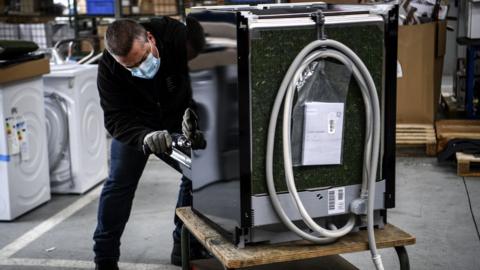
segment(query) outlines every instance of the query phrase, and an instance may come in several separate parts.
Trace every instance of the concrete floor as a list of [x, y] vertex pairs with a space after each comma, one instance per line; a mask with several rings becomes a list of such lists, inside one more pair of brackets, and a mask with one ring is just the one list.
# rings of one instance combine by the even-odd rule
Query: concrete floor
[[[412, 269], [445, 269], [480, 270], [480, 242], [475, 229], [466, 194], [465, 183], [470, 194], [473, 211], [480, 225], [480, 179], [457, 177], [453, 166], [439, 166], [434, 158], [397, 158], [397, 207], [389, 212], [389, 221], [417, 237], [417, 245], [407, 247]], [[0, 222], [0, 270], [59, 269], [92, 269], [92, 235], [95, 225], [99, 189], [95, 189], [86, 196], [76, 196], [70, 195], [54, 196], [50, 202], [12, 222]], [[172, 219], [180, 175], [159, 161], [152, 159], [147, 166], [138, 189], [131, 217], [122, 240], [122, 269], [181, 269], [168, 264], [171, 244]], [[368, 251], [344, 256], [360, 269], [373, 269]], [[399, 264], [393, 249], [381, 251], [386, 269], [398, 269]]]

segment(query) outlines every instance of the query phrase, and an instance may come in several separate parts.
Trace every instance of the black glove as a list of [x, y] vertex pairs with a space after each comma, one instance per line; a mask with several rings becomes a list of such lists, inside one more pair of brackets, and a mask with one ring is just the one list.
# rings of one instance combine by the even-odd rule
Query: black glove
[[198, 118], [194, 111], [192, 109], [188, 108], [187, 108], [184, 113], [183, 117], [182, 126], [182, 132], [185, 137], [191, 142], [192, 148], [193, 149], [204, 149], [206, 146], [206, 142], [204, 139], [203, 133], [198, 129]]
[[172, 151], [172, 139], [168, 131], [164, 130], [165, 131], [155, 131], [150, 133], [145, 136], [143, 141], [145, 145], [149, 148], [150, 152], [156, 154], [161, 154], [165, 153], [170, 154]]

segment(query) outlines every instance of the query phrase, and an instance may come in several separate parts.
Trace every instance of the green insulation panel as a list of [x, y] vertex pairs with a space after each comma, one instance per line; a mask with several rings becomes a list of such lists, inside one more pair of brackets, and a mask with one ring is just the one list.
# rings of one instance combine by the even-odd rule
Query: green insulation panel
[[[290, 64], [296, 56], [307, 44], [316, 39], [316, 28], [306, 28], [258, 29], [250, 43], [251, 79], [252, 133], [252, 195], [267, 194], [265, 180], [265, 154], [268, 125], [272, 106], [279, 87]], [[357, 82], [351, 78], [344, 113], [343, 156], [341, 165], [295, 167], [294, 171], [297, 190], [313, 189], [322, 187], [360, 184], [362, 175], [365, 123], [364, 103]], [[369, 70], [375, 82], [380, 98], [383, 85], [384, 55], [384, 35], [383, 24], [363, 24], [359, 23], [355, 25], [337, 25], [327, 26], [325, 30], [327, 37], [343, 43], [354, 51], [363, 61]], [[281, 141], [281, 117], [277, 126], [274, 159], [274, 176], [278, 193], [287, 190], [284, 174]]]

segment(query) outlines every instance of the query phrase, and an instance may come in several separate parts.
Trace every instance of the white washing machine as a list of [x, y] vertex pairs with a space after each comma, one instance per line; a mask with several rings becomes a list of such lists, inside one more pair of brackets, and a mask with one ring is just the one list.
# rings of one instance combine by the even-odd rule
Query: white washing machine
[[46, 136], [42, 78], [40, 76], [35, 78], [4, 84], [0, 84], [0, 118], [2, 122], [0, 126], [0, 220], [12, 220], [32, 209], [50, 200], [50, 192], [47, 149], [47, 141]]
[[46, 124], [48, 140], [48, 153], [50, 165], [50, 181], [52, 193], [72, 193], [81, 194], [89, 190], [107, 177], [108, 171], [106, 133], [104, 126], [103, 112], [100, 106], [100, 100], [97, 88], [97, 65], [74, 65], [52, 65], [50, 74], [44, 75]]

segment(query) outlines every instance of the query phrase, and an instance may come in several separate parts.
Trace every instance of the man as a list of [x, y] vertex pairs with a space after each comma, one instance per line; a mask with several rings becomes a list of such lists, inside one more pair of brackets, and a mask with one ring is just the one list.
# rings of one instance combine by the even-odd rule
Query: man
[[[110, 173], [101, 193], [98, 211], [98, 223], [93, 238], [95, 242], [94, 246], [96, 269], [118, 269], [117, 263], [120, 255], [120, 239], [130, 214], [132, 203], [137, 185], [149, 156], [143, 152], [144, 148], [157, 155], [171, 152], [172, 142], [172, 133], [182, 133], [182, 117], [185, 113], [183, 124], [184, 133], [194, 142], [197, 138], [195, 114], [189, 109], [193, 104], [188, 71], [187, 60], [197, 55], [205, 43], [201, 27], [190, 18], [187, 27], [176, 20], [166, 17], [154, 18], [142, 25], [132, 20], [117, 20], [109, 26], [105, 35], [106, 49], [99, 63], [97, 82], [105, 118], [105, 127], [112, 136]], [[191, 181], [182, 177], [177, 207], [191, 205]], [[174, 235], [174, 249], [172, 253], [172, 264], [180, 265], [180, 232], [181, 222], [176, 218]], [[187, 31], [190, 35], [187, 39]]]

